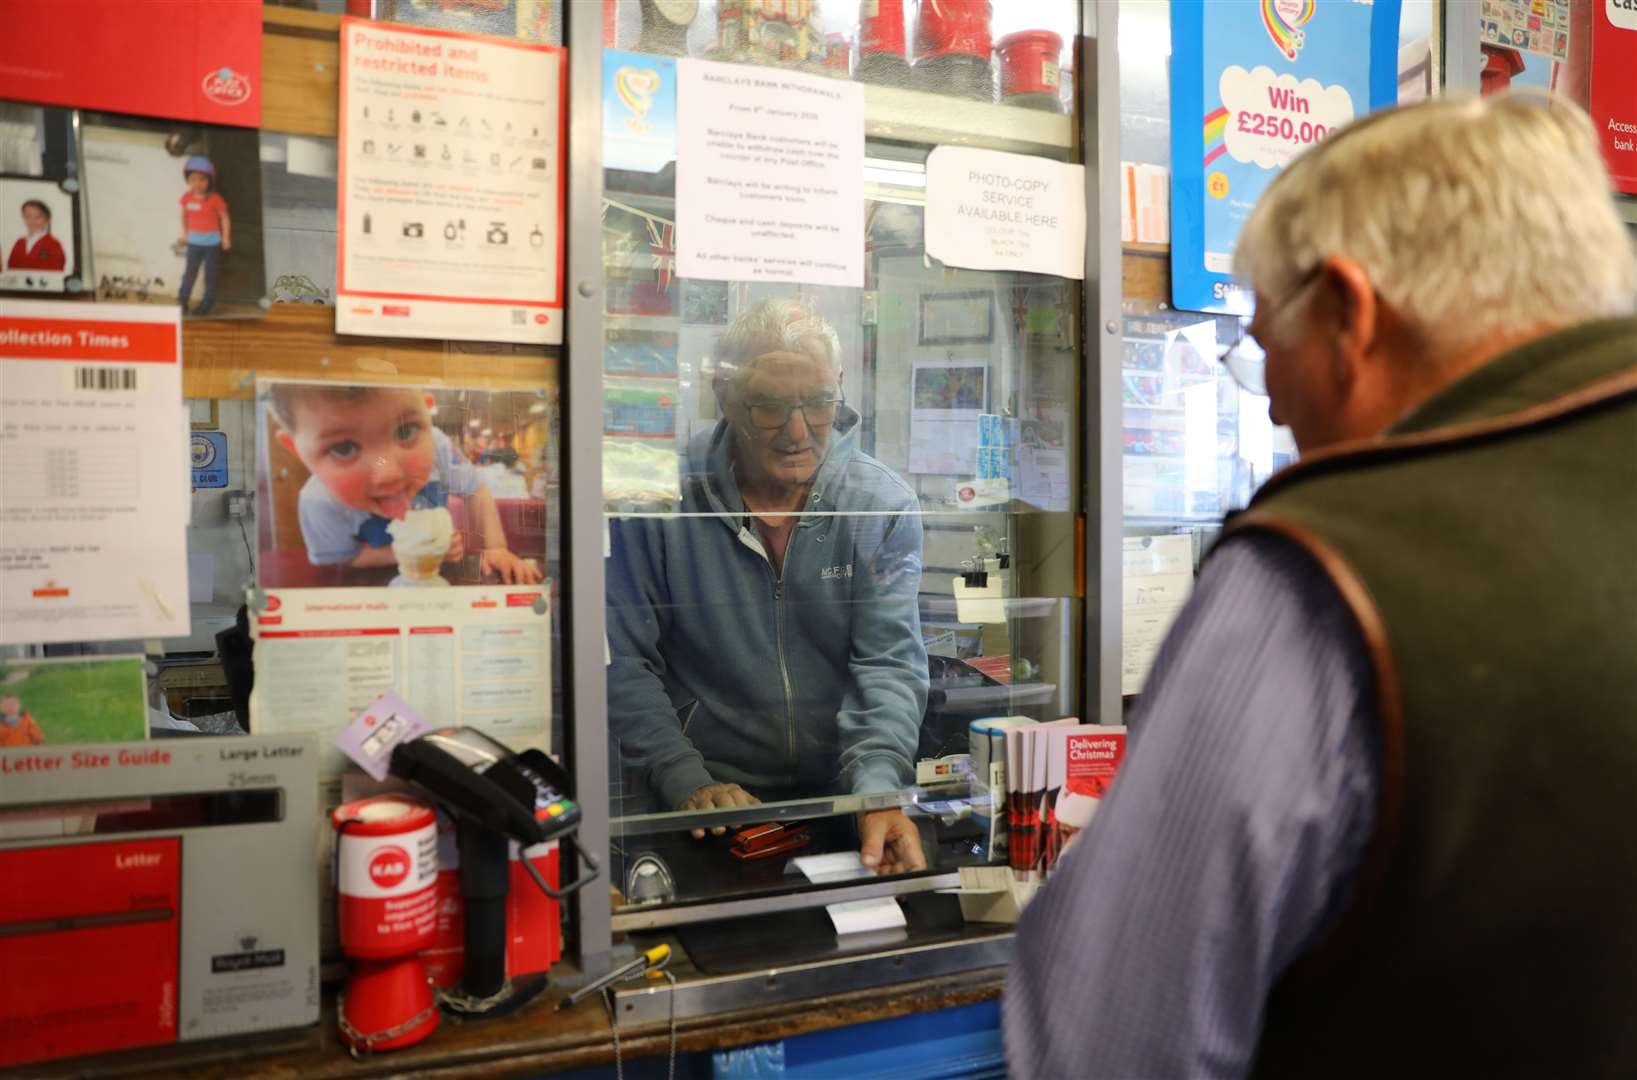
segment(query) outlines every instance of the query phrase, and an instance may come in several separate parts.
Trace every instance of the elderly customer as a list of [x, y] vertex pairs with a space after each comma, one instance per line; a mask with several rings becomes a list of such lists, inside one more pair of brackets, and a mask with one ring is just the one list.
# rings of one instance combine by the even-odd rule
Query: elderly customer
[[1024, 916], [1005, 1006], [1008, 1054], [1017, 1077], [1637, 1076], [1637, 625], [1637, 275], [1588, 118], [1575, 107], [1504, 98], [1438, 101], [1377, 114], [1345, 129], [1292, 163], [1268, 188], [1241, 235], [1235, 267], [1257, 295], [1250, 332], [1262, 347], [1273, 416], [1293, 429], [1304, 460], [1270, 479], [1245, 512], [1232, 518], [1160, 654], [1133, 725], [1135, 743], [1109, 799]]
[[[857, 447], [859, 416], [843, 400], [840, 346], [834, 328], [797, 302], [769, 300], [743, 313], [726, 331], [716, 351], [713, 384], [722, 419], [690, 444], [683, 462], [681, 511], [672, 518], [616, 520], [612, 528], [608, 591], [610, 726], [622, 757], [662, 809], [733, 808], [808, 795], [884, 792], [909, 783], [929, 684], [918, 614], [922, 534], [915, 495], [900, 477]], [[925, 867], [914, 825], [897, 809], [863, 814], [859, 824], [862, 861], [884, 873]]]

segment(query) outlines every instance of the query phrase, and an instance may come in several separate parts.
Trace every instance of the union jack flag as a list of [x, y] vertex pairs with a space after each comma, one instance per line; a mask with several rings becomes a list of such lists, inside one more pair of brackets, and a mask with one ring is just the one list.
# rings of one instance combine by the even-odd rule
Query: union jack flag
[[676, 266], [674, 234], [675, 228], [674, 223], [653, 217], [644, 217], [654, 266], [657, 271], [657, 286], [660, 292], [668, 291]]

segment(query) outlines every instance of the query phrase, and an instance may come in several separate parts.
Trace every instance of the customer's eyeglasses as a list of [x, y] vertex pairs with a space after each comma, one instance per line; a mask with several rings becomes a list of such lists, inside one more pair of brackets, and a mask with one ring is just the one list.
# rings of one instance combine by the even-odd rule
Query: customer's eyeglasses
[[747, 406], [752, 424], [762, 430], [777, 430], [786, 427], [793, 412], [799, 409], [808, 428], [821, 428], [831, 426], [836, 420], [839, 408], [845, 399], [838, 395], [804, 400], [798, 402], [776, 401], [750, 402]]
[[1260, 342], [1275, 338], [1274, 328], [1284, 321], [1298, 306], [1297, 302], [1318, 278], [1322, 267], [1316, 266], [1301, 276], [1286, 301], [1262, 320], [1262, 328], [1249, 327], [1238, 343], [1223, 354], [1222, 361], [1241, 389], [1259, 396], [1267, 396], [1265, 369], [1266, 353]]

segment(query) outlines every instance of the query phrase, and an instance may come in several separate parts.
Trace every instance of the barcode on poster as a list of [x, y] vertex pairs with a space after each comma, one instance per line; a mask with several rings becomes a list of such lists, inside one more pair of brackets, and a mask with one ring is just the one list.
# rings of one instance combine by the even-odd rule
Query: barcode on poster
[[133, 367], [100, 367], [82, 366], [74, 368], [73, 385], [76, 390], [101, 391], [135, 391], [137, 387], [137, 369]]
[[511, 319], [512, 325], [522, 326], [527, 325], [527, 314], [525, 309], [519, 309], [515, 308], [511, 310]]

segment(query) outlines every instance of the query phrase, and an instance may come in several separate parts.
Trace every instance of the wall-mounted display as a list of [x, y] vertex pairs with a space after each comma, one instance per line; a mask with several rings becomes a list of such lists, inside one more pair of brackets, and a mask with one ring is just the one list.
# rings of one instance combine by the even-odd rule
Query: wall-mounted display
[[1208, 3], [1203, 0], [1175, 0], [1171, 7], [1172, 293], [1174, 307], [1185, 310], [1249, 313], [1251, 302], [1231, 279], [1237, 235], [1262, 192], [1285, 165], [1339, 127], [1368, 112], [1396, 103], [1400, 1], [1382, 0], [1364, 5], [1332, 0], [1268, 0], [1255, 4]]
[[1589, 106], [1615, 189], [1630, 195], [1637, 195], [1637, 5], [1621, 0], [1594, 5], [1591, 57]]
[[435, 389], [379, 384], [266, 381], [259, 387], [258, 449], [260, 463], [258, 580], [263, 587], [395, 586], [412, 587], [540, 582], [545, 561], [546, 402], [534, 392]]
[[561, 48], [349, 19], [342, 21], [336, 330], [340, 333], [557, 344], [562, 342], [563, 175], [566, 62]]
[[252, 317], [261, 315], [266, 289], [262, 236], [261, 167], [257, 132], [237, 128], [170, 123], [101, 114], [83, 125], [83, 143], [98, 299], [176, 305], [189, 316]]
[[78, 292], [81, 288], [80, 238], [82, 234], [77, 182], [0, 175], [0, 290], [39, 294]]
[[0, 98], [13, 100], [255, 128], [261, 124], [262, 5], [216, 0], [170, 0], [157, 4], [38, 2], [31, 0], [0, 0]]
[[143, 740], [148, 735], [143, 658], [139, 655], [92, 658], [14, 659], [0, 660], [0, 748], [76, 743]]
[[173, 309], [136, 305], [76, 305], [0, 300], [0, 522], [0, 645], [172, 637], [190, 632], [186, 547], [188, 508], [186, 424], [183, 411], [178, 313]]
[[678, 61], [678, 158], [676, 179], [677, 273], [686, 278], [762, 281], [860, 287], [864, 284], [863, 209], [864, 94], [862, 86], [811, 75], [684, 59]]

